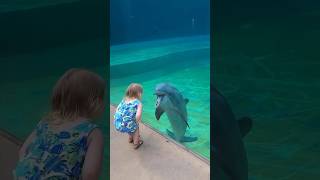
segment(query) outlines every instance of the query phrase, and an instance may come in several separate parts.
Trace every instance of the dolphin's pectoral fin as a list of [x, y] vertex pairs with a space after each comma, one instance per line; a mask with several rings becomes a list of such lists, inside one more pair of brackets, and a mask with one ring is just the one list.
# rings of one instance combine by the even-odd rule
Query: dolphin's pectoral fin
[[187, 121], [184, 122], [186, 123], [188, 128], [190, 129], [190, 127]]
[[174, 133], [167, 129], [167, 134], [173, 139], [175, 139], [175, 137]]
[[178, 109], [174, 108], [172, 108], [176, 113], [180, 115], [181, 119], [185, 122], [188, 127], [189, 129], [190, 127], [188, 123], [187, 120]]
[[190, 100], [186, 98], [184, 100], [186, 105], [189, 101]]
[[250, 131], [252, 127], [252, 119], [248, 117], [243, 117], [239, 119], [238, 122], [240, 130], [242, 137], [246, 136]]

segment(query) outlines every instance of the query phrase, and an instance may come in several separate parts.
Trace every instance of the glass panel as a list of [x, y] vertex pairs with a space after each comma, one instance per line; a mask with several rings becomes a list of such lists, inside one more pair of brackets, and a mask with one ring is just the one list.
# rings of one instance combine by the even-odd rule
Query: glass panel
[[110, 56], [111, 74], [110, 99], [112, 104], [118, 104], [122, 99], [128, 85], [133, 82], [142, 84], [144, 89], [142, 101], [144, 109], [143, 114], [143, 122], [162, 134], [167, 136], [167, 129], [173, 131], [168, 114], [161, 117], [159, 121], [156, 120], [155, 113], [156, 96], [154, 94], [156, 85], [165, 82], [169, 83], [178, 89], [184, 97], [190, 99], [186, 106], [188, 114], [187, 120], [190, 127], [186, 131], [185, 136], [190, 137], [198, 137], [197, 141], [181, 143], [186, 147], [208, 159], [210, 158], [210, 38], [209, 34], [210, 26], [210, 11], [209, 0], [194, 1], [148, 0], [111, 0], [111, 47]]

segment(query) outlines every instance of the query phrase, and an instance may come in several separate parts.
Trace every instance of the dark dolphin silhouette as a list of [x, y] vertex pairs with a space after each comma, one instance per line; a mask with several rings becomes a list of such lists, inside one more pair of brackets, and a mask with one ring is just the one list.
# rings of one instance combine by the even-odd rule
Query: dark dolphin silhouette
[[225, 98], [215, 87], [211, 86], [211, 109], [210, 107], [213, 122], [212, 135], [211, 142], [212, 140], [212, 146], [211, 155], [213, 159], [213, 171], [212, 173], [213, 179], [222, 180], [248, 180], [248, 167], [247, 156], [245, 148], [242, 139], [250, 130], [252, 126], [252, 120], [247, 117], [240, 118], [239, 120], [236, 120], [231, 108], [227, 102]]

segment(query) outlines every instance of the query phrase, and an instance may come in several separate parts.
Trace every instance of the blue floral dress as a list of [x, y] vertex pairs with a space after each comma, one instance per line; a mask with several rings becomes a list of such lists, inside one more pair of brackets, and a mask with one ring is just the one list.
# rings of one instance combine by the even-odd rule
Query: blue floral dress
[[87, 144], [88, 134], [98, 126], [87, 121], [85, 121], [65, 131], [60, 131], [54, 132], [49, 129], [47, 122], [40, 122], [36, 128], [36, 136], [33, 142], [27, 147], [27, 151], [24, 156], [19, 161], [13, 173], [16, 179], [38, 180], [42, 179], [51, 180], [59, 180], [80, 179], [82, 167], [84, 162], [86, 152], [88, 147]]
[[116, 130], [117, 130], [124, 133], [134, 133], [138, 127], [138, 125], [136, 121], [136, 114], [140, 101], [136, 99], [129, 102], [125, 102], [123, 99], [121, 102], [118, 106], [114, 116], [114, 123]]

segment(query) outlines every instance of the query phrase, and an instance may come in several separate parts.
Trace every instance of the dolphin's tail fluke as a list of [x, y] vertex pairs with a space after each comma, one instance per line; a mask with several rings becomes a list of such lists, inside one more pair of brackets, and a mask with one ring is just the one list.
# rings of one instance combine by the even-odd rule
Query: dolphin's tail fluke
[[196, 137], [190, 137], [184, 136], [181, 141], [182, 142], [193, 142], [198, 140], [198, 138]]

